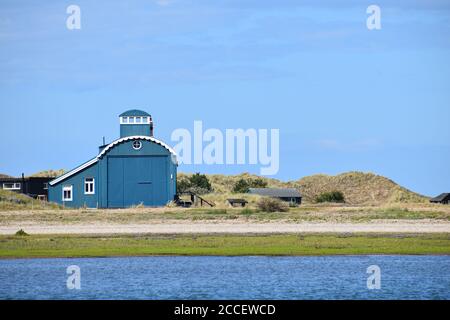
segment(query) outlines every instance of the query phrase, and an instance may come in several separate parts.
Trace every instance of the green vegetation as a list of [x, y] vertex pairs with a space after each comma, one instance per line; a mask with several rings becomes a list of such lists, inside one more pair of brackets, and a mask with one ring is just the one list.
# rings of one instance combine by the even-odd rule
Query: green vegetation
[[[337, 190], [341, 191], [345, 198], [345, 202], [350, 205], [382, 205], [400, 203], [428, 203], [428, 198], [400, 186], [391, 180], [385, 177], [370, 173], [356, 172], [348, 172], [334, 176], [324, 175], [323, 174], [308, 176], [297, 180], [285, 182], [280, 180], [253, 175], [246, 173], [238, 175], [206, 175], [211, 184], [212, 188], [217, 195], [226, 194], [232, 194], [237, 183], [241, 180], [248, 181], [260, 179], [267, 187], [276, 188], [296, 188], [302, 194], [304, 203], [314, 203], [316, 199], [320, 194]], [[182, 178], [189, 177], [189, 174], [179, 173], [179, 182]]]
[[207, 176], [203, 174], [197, 173], [190, 176], [182, 176], [178, 178], [177, 183], [177, 192], [179, 193], [188, 192], [192, 192], [198, 194], [204, 194], [212, 192], [212, 187], [210, 182]]
[[253, 214], [257, 212], [256, 210], [253, 210], [249, 208], [244, 208], [240, 213], [241, 215], [248, 216]]
[[345, 199], [343, 193], [339, 191], [333, 191], [329, 192], [325, 192], [316, 197], [316, 202], [319, 203], [329, 202], [334, 203], [344, 203], [345, 201]]
[[11, 191], [0, 189], [0, 211], [11, 210], [35, 210], [52, 209], [56, 209], [60, 208], [58, 205], [34, 199], [23, 194]]
[[368, 221], [384, 219], [391, 220], [400, 220], [404, 219], [413, 220], [428, 219], [439, 220], [443, 220], [450, 221], [450, 214], [445, 212], [439, 211], [412, 210], [406, 208], [379, 208], [375, 209], [370, 209], [363, 215], [353, 216], [352, 220], [356, 222], [361, 221]]
[[190, 184], [189, 178], [185, 176], [182, 176], [177, 178], [177, 193], [179, 194], [185, 192], [186, 192], [189, 190]]
[[267, 213], [278, 212], [287, 212], [289, 211], [288, 207], [285, 203], [278, 199], [267, 197], [263, 197], [258, 201], [257, 205], [258, 209], [263, 212], [269, 212]]
[[386, 254], [450, 254], [450, 234], [420, 235], [376, 234], [361, 234], [357, 235], [335, 234], [316, 235], [312, 234], [262, 235], [190, 235], [150, 235], [116, 236], [31, 236], [27, 237], [7, 236], [0, 236], [0, 258], [75, 257], [137, 256], [166, 255], [215, 255], [234, 256], [257, 255], [290, 255], [294, 256], [309, 255]]
[[22, 229], [18, 230], [15, 234], [17, 236], [28, 236], [28, 234]]
[[47, 170], [38, 172], [30, 176], [31, 177], [53, 177], [55, 178], [62, 175], [66, 172], [64, 169], [61, 169], [57, 170]]
[[266, 188], [268, 184], [267, 181], [266, 181], [261, 178], [252, 179], [250, 178], [247, 179], [241, 178], [234, 185], [232, 191], [234, 193], [248, 193], [250, 188]]

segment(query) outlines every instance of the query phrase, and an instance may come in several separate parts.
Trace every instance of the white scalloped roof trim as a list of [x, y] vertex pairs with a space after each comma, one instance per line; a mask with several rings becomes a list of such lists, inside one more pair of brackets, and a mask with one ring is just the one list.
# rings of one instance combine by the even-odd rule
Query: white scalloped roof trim
[[111, 143], [106, 147], [102, 151], [98, 156], [91, 160], [78, 167], [55, 179], [49, 182], [50, 185], [54, 185], [85, 169], [98, 162], [100, 158], [104, 156], [110, 149], [119, 144], [126, 141], [133, 140], [144, 140], [153, 142], [158, 144], [162, 146], [170, 152], [174, 158], [177, 165], [177, 154], [173, 149], [163, 142], [153, 137], [145, 136], [128, 136], [130, 137], [125, 137], [117, 140]]
[[145, 140], [153, 142], [158, 144], [162, 146], [168, 150], [173, 156], [177, 157], [176, 153], [173, 149], [163, 142], [153, 137], [147, 136], [128, 136], [130, 137], [125, 137], [117, 140], [108, 145], [107, 147], [103, 149], [101, 153], [96, 158], [100, 158], [104, 156], [110, 149], [119, 144], [126, 141], [133, 140]]

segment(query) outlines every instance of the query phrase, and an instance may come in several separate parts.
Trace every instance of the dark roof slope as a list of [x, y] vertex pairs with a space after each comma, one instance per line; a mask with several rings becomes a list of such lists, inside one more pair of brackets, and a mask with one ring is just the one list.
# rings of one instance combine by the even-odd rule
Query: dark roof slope
[[18, 177], [10, 177], [4, 178], [0, 177], [0, 181], [3, 182], [13, 182], [32, 181], [45, 181], [45, 182], [55, 179], [52, 177], [24, 177], [26, 178]]
[[253, 194], [257, 194], [263, 196], [273, 197], [284, 198], [296, 198], [301, 197], [301, 194], [296, 190], [298, 189], [290, 188], [249, 188], [249, 193]]
[[448, 197], [450, 197], [450, 193], [443, 193], [438, 196], [434, 198], [430, 199], [430, 201], [435, 202], [440, 202], [444, 200]]
[[120, 117], [129, 116], [149, 116], [151, 115], [146, 112], [141, 110], [133, 109], [134, 110], [129, 110], [121, 114], [120, 113]]

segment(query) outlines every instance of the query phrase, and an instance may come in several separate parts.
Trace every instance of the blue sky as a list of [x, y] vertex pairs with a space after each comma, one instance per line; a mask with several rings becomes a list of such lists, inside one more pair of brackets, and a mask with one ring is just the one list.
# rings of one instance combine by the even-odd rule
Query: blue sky
[[[109, 142], [119, 136], [118, 113], [131, 108], [144, 109], [152, 114], [155, 122], [155, 135], [171, 145], [170, 134], [177, 128], [192, 129], [194, 120], [202, 120], [206, 128], [280, 128], [281, 165], [277, 179], [290, 180], [317, 173], [336, 174], [350, 170], [369, 171], [386, 176], [415, 191], [428, 195], [450, 192], [450, 1], [236, 1], [192, 1], [174, 0], [113, 2], [109, 1], [39, 1], [1, 0], [0, 5], [0, 132], [0, 172], [12, 175], [29, 174], [45, 169], [72, 168], [95, 156], [103, 135]], [[180, 171], [218, 173], [260, 172], [257, 166], [197, 166], [180, 166]], [[366, 8], [372, 4], [380, 5], [382, 30], [369, 31], [366, 27]], [[81, 7], [81, 30], [70, 31], [66, 27], [66, 9], [71, 3]]]

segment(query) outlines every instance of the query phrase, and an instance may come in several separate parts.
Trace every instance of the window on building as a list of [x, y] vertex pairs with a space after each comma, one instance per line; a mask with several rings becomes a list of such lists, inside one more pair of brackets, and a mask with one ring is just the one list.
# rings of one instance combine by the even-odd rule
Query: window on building
[[123, 117], [122, 119], [122, 123], [128, 123], [128, 117]]
[[129, 117], [129, 123], [134, 123], [135, 122], [135, 118], [133, 117]]
[[64, 186], [63, 189], [63, 197], [62, 201], [66, 202], [69, 201], [73, 201], [73, 186], [69, 185], [71, 186]]
[[142, 117], [136, 117], [136, 123], [141, 123], [142, 121]]
[[136, 150], [140, 150], [142, 148], [142, 144], [141, 141], [136, 140], [136, 141], [133, 142], [133, 148]]
[[142, 120], [143, 118], [142, 122], [144, 123], [148, 123], [148, 117], [143, 117]]
[[85, 194], [95, 194], [95, 179], [93, 178], [86, 178], [85, 181]]
[[44, 190], [47, 190], [48, 188], [48, 183], [44, 183]]
[[3, 183], [3, 189], [8, 190], [21, 190], [21, 183]]

